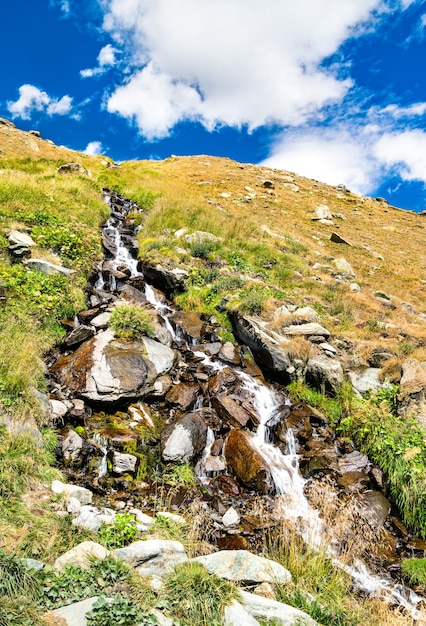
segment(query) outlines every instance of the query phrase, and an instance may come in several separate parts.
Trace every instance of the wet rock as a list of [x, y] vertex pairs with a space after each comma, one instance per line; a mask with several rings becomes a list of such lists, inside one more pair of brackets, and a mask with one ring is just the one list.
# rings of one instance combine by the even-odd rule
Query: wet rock
[[241, 361], [239, 353], [237, 347], [230, 342], [226, 342], [222, 347], [219, 353], [219, 357], [222, 361], [236, 365], [240, 365]]
[[93, 338], [81, 345], [73, 354], [62, 357], [52, 366], [51, 370], [61, 382], [75, 393], [89, 400], [103, 402], [114, 402], [127, 398], [139, 398], [148, 394], [152, 389], [152, 385], [156, 378], [171, 369], [175, 356], [174, 352], [166, 346], [148, 338], [144, 338], [140, 341], [115, 340], [112, 331], [108, 330], [99, 333]]
[[100, 310], [97, 306], [96, 308], [85, 310], [78, 313], [77, 317], [80, 322], [80, 323], [84, 325], [88, 323], [95, 317], [99, 314]]
[[95, 331], [93, 327], [84, 325], [80, 325], [71, 331], [63, 340], [61, 346], [66, 349], [71, 349], [75, 348], [93, 336]]
[[151, 265], [147, 263], [143, 263], [143, 272], [145, 277], [148, 282], [152, 283], [157, 287], [166, 293], [183, 290], [185, 281], [188, 277], [188, 272], [181, 268], [168, 268], [159, 264], [155, 265]]
[[61, 450], [62, 448], [62, 453], [65, 463], [72, 463], [78, 460], [82, 453], [84, 445], [84, 441], [74, 430], [70, 430], [65, 438], [62, 443]]
[[146, 298], [145, 293], [132, 285], [126, 284], [123, 288], [120, 293], [120, 297], [125, 300], [132, 303], [136, 304], [140, 304], [146, 302]]
[[171, 572], [176, 565], [188, 560], [183, 545], [177, 541], [161, 540], [149, 540], [145, 541], [137, 541], [124, 548], [113, 550], [112, 555], [116, 558], [122, 559], [137, 570], [140, 575], [160, 577]]
[[136, 470], [138, 459], [134, 455], [122, 453], [115, 451], [113, 451], [111, 455], [112, 469], [113, 473], [119, 475], [127, 473], [134, 474]]
[[166, 395], [166, 401], [171, 404], [176, 406], [183, 411], [189, 408], [196, 400], [200, 392], [200, 385], [196, 382], [188, 383], [182, 382], [173, 386]]
[[184, 333], [187, 338], [197, 340], [197, 342], [200, 342], [204, 323], [200, 318], [198, 314], [190, 312], [178, 311], [169, 318], [173, 325], [179, 327]]
[[291, 581], [291, 576], [290, 572], [277, 562], [256, 555], [244, 550], [226, 550], [203, 556], [197, 557], [191, 560], [201, 563], [206, 568], [209, 573], [214, 574], [224, 579], [251, 584], [265, 582], [284, 584]]
[[253, 446], [251, 442], [253, 437], [251, 434], [236, 428], [231, 431], [227, 439], [225, 446], [225, 457], [228, 465], [237, 478], [242, 483], [248, 488], [263, 494], [273, 493], [274, 485], [270, 469], [268, 464], [262, 456]]
[[245, 427], [251, 418], [251, 414], [229, 396], [221, 393], [219, 396], [212, 398], [212, 405], [222, 419], [228, 422], [237, 428], [241, 427]]
[[91, 320], [91, 325], [97, 329], [104, 329], [108, 327], [110, 320], [111, 316], [111, 312], [103, 312], [98, 315]]
[[206, 443], [207, 433], [207, 426], [200, 412], [195, 411], [186, 415], [175, 423], [166, 426], [161, 435], [161, 446], [162, 456], [165, 461], [172, 461], [178, 463], [184, 463], [190, 461], [204, 449]]
[[359, 471], [349, 471], [337, 480], [337, 484], [341, 487], [350, 492], [355, 491], [360, 491], [369, 485], [370, 481], [368, 476], [365, 472]]
[[86, 569], [90, 567], [93, 558], [100, 559], [105, 559], [110, 553], [105, 547], [97, 543], [91, 541], [87, 541], [79, 544], [64, 554], [57, 558], [54, 564], [54, 569], [58, 571], [63, 571], [68, 563]]
[[223, 474], [218, 476], [214, 479], [213, 484], [218, 486], [219, 490], [227, 494], [237, 496], [240, 494], [240, 488], [238, 484], [235, 479], [231, 476]]
[[238, 382], [238, 377], [230, 367], [226, 367], [221, 370], [214, 376], [210, 379], [208, 387], [210, 395], [216, 395]]

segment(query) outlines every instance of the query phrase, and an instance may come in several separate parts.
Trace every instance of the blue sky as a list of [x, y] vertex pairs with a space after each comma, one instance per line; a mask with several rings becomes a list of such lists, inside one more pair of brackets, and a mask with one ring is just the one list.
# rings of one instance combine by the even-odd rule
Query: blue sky
[[344, 183], [349, 189], [369, 195], [386, 197], [391, 204], [416, 211], [426, 210], [426, 2], [415, 0], [191, 0], [33, 0], [3, 3], [0, 56], [3, 60], [0, 88], [0, 116], [12, 119], [19, 128], [36, 129], [59, 145], [93, 153], [109, 154], [115, 161], [195, 154], [227, 156], [239, 161], [265, 164], [332, 184]]

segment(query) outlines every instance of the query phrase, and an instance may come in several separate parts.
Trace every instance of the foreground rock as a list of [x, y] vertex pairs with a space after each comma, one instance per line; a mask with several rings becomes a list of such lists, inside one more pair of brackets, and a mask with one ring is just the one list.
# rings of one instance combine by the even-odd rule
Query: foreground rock
[[206, 443], [207, 433], [207, 426], [202, 413], [196, 411], [186, 415], [175, 423], [167, 426], [163, 431], [161, 437], [161, 444], [163, 460], [179, 463], [185, 463], [190, 461], [204, 449]]
[[173, 570], [174, 566], [188, 560], [183, 545], [177, 541], [159, 540], [149, 540], [145, 541], [137, 541], [124, 548], [113, 550], [112, 555], [123, 560], [136, 569], [139, 574], [146, 576], [162, 577]]
[[251, 444], [252, 435], [239, 429], [232, 429], [227, 440], [225, 448], [225, 457], [228, 465], [238, 479], [242, 483], [248, 488], [256, 491], [262, 494], [272, 493], [274, 488], [273, 478], [268, 464], [258, 451]]
[[63, 384], [76, 394], [88, 400], [100, 402], [116, 402], [123, 399], [142, 398], [154, 389], [154, 383], [157, 378], [171, 369], [175, 359], [175, 352], [167, 346], [146, 337], [139, 341], [130, 341], [115, 339], [112, 330], [101, 332], [78, 348], [74, 353], [59, 358], [51, 370]]
[[253, 617], [265, 620], [275, 620], [274, 623], [284, 626], [317, 626], [317, 622], [315, 621], [305, 613], [297, 609], [282, 603], [254, 594], [243, 591], [241, 591], [241, 604], [249, 614]]
[[269, 559], [255, 555], [245, 550], [224, 550], [209, 555], [198, 557], [192, 560], [199, 562], [206, 568], [208, 572], [228, 580], [250, 584], [266, 582], [283, 584], [291, 581], [291, 573], [278, 563]]

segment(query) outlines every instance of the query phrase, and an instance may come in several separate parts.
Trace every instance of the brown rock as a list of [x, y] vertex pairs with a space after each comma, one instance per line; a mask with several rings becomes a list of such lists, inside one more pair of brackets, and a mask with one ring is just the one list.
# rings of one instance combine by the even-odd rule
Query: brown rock
[[173, 324], [181, 328], [184, 333], [189, 337], [195, 339], [199, 341], [201, 340], [201, 334], [204, 323], [200, 318], [198, 314], [190, 312], [179, 311], [173, 315], [170, 319]]
[[240, 365], [241, 361], [239, 353], [237, 347], [230, 342], [226, 342], [222, 347], [219, 353], [219, 357], [221, 360], [234, 365]]
[[228, 387], [233, 385], [239, 380], [237, 376], [231, 368], [227, 366], [221, 370], [214, 376], [210, 379], [208, 388], [210, 393], [213, 395], [216, 395], [223, 391]]
[[212, 405], [222, 419], [230, 423], [238, 428], [246, 426], [251, 417], [251, 415], [241, 406], [231, 398], [224, 394], [222, 394], [212, 399]]
[[252, 489], [262, 494], [272, 493], [274, 488], [273, 479], [268, 464], [258, 451], [253, 447], [251, 442], [253, 435], [239, 429], [232, 429], [228, 437], [225, 446], [225, 457], [228, 465], [235, 475], [247, 488]]
[[171, 388], [166, 395], [166, 401], [171, 404], [176, 405], [182, 410], [188, 409], [195, 401], [200, 391], [200, 385], [196, 382], [185, 382], [183, 383], [179, 383]]
[[357, 471], [352, 472], [346, 472], [343, 476], [339, 478], [337, 482], [339, 486], [349, 491], [360, 491], [369, 484], [369, 479], [368, 475], [363, 472]]

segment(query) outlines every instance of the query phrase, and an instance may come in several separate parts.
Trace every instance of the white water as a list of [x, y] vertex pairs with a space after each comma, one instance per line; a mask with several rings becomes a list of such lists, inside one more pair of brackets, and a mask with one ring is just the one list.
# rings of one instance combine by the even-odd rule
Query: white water
[[93, 436], [93, 440], [97, 446], [98, 446], [102, 453], [102, 457], [98, 469], [98, 479], [99, 479], [107, 475], [107, 455], [108, 451], [107, 446], [107, 441], [96, 432]]
[[[253, 398], [253, 405], [261, 420], [252, 441], [253, 446], [258, 450], [269, 466], [277, 494], [279, 508], [283, 518], [293, 522], [306, 543], [314, 549], [319, 549], [323, 544], [323, 523], [317, 511], [312, 509], [304, 493], [305, 481], [299, 472], [299, 461], [292, 431], [288, 429], [286, 442], [288, 454], [284, 454], [275, 446], [267, 441], [267, 422], [274, 415], [282, 401], [273, 389], [255, 379], [243, 371], [237, 370], [238, 375]], [[420, 614], [416, 607], [422, 599], [411, 590], [395, 584], [389, 580], [370, 574], [365, 564], [357, 560], [349, 567], [339, 560], [337, 551], [329, 545], [326, 552], [335, 565], [351, 575], [357, 587], [372, 595], [379, 595], [406, 608], [416, 620]], [[113, 262], [115, 268], [121, 265], [127, 266], [131, 272], [131, 276], [141, 276], [137, 269], [137, 261], [133, 259], [122, 241], [111, 217], [106, 227], [114, 229], [114, 238], [117, 249], [117, 255]], [[174, 311], [170, 306], [160, 302], [151, 286], [146, 284], [145, 293], [148, 302], [150, 302], [163, 320], [174, 341], [180, 341], [179, 337], [168, 318]], [[197, 468], [197, 473], [201, 479], [207, 481], [206, 474], [203, 469], [208, 458], [214, 441], [214, 433], [209, 428], [206, 447]], [[197, 350], [194, 355], [202, 358], [203, 364], [213, 370], [219, 371], [225, 367], [223, 363]], [[100, 447], [104, 454], [99, 469], [99, 478], [107, 473], [107, 452], [100, 442]], [[95, 288], [102, 289], [104, 284], [101, 271]]]

